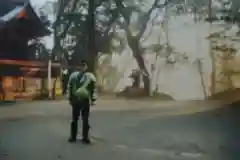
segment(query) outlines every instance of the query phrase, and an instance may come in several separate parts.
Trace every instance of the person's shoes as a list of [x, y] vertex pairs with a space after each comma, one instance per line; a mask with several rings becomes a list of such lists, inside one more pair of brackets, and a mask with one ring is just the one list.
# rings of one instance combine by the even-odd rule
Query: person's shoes
[[75, 143], [76, 141], [77, 140], [73, 138], [69, 138], [68, 141], [70, 143]]
[[91, 140], [87, 138], [83, 138], [82, 141], [84, 144], [91, 144]]

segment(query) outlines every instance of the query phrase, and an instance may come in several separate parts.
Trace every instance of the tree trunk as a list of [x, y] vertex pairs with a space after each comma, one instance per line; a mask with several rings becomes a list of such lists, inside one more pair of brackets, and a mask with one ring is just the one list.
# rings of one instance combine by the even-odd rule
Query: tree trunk
[[138, 65], [140, 69], [144, 74], [143, 75], [143, 80], [145, 93], [148, 95], [150, 94], [150, 80], [149, 73], [147, 69], [145, 64], [144, 59], [142, 56], [143, 55], [141, 50], [138, 44], [138, 41], [136, 40], [132, 40], [136, 42], [130, 43], [129, 44], [129, 45], [132, 50], [134, 58], [135, 58]]
[[67, 86], [70, 74], [71, 74], [69, 71], [67, 75], [62, 74], [61, 83], [62, 95], [65, 95], [67, 92]]
[[150, 94], [150, 78], [147, 76], [143, 75], [143, 80], [145, 93], [149, 96]]
[[22, 92], [26, 92], [26, 82], [25, 78], [23, 78], [22, 83]]
[[41, 93], [39, 94], [44, 94], [45, 90], [45, 79], [43, 78], [41, 78], [41, 87], [40, 91]]
[[96, 75], [97, 61], [98, 63], [97, 58], [97, 54], [95, 50], [94, 49], [90, 49], [90, 55], [89, 53], [90, 56], [88, 58], [88, 70]]
[[57, 79], [56, 77], [53, 83], [52, 94], [52, 99], [55, 100], [56, 98], [56, 85]]
[[204, 99], [206, 99], [208, 95], [207, 90], [205, 84], [204, 78], [204, 74], [202, 70], [202, 64], [201, 60], [197, 60], [197, 64], [198, 70], [200, 77], [202, 89], [203, 91]]
[[88, 65], [89, 71], [95, 73], [96, 69], [97, 55], [96, 45], [95, 40], [95, 13], [94, 15], [95, 9], [95, 0], [89, 0], [88, 16], [87, 18], [88, 28], [87, 26], [88, 32], [88, 43], [87, 41], [88, 47], [88, 55], [89, 53], [88, 60]]
[[150, 80], [149, 73], [146, 67], [143, 56], [142, 56], [143, 54], [139, 44], [140, 39], [138, 39], [135, 37], [131, 35], [127, 34], [127, 38], [128, 44], [132, 51], [133, 55], [134, 59], [135, 58], [140, 70], [143, 72], [143, 78], [144, 88], [146, 95], [150, 96]]
[[133, 76], [133, 83], [132, 87], [135, 88], [140, 88], [141, 78], [141, 74], [136, 74], [138, 75]]
[[4, 79], [1, 75], [0, 77], [0, 91], [1, 97], [1, 101], [4, 101], [5, 99], [5, 94], [4, 83]]

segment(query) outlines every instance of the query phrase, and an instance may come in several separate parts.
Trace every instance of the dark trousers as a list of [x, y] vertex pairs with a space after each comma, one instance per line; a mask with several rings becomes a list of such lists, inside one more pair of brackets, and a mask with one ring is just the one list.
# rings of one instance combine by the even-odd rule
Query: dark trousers
[[82, 138], [84, 139], [88, 139], [89, 137], [89, 131], [90, 127], [89, 122], [90, 106], [89, 101], [82, 101], [84, 102], [80, 102], [73, 104], [72, 105], [72, 114], [71, 131], [71, 137], [72, 139], [76, 139], [78, 131], [78, 121], [81, 114], [82, 120]]

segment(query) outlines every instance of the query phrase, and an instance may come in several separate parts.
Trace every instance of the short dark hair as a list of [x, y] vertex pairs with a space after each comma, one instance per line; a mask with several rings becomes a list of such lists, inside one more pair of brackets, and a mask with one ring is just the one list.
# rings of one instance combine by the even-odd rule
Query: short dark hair
[[79, 65], [81, 66], [86, 65], [87, 65], [87, 61], [85, 60], [81, 60]]

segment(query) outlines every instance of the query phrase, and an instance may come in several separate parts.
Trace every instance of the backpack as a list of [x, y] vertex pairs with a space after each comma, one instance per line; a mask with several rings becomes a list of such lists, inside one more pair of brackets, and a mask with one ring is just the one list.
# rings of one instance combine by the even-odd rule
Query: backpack
[[71, 92], [70, 101], [73, 103], [75, 103], [79, 101], [78, 97], [75, 95], [75, 93], [77, 90], [77, 89], [81, 87], [82, 83], [81, 81], [83, 81], [84, 73], [78, 73], [75, 79], [74, 78], [74, 83], [71, 91], [69, 92]]

